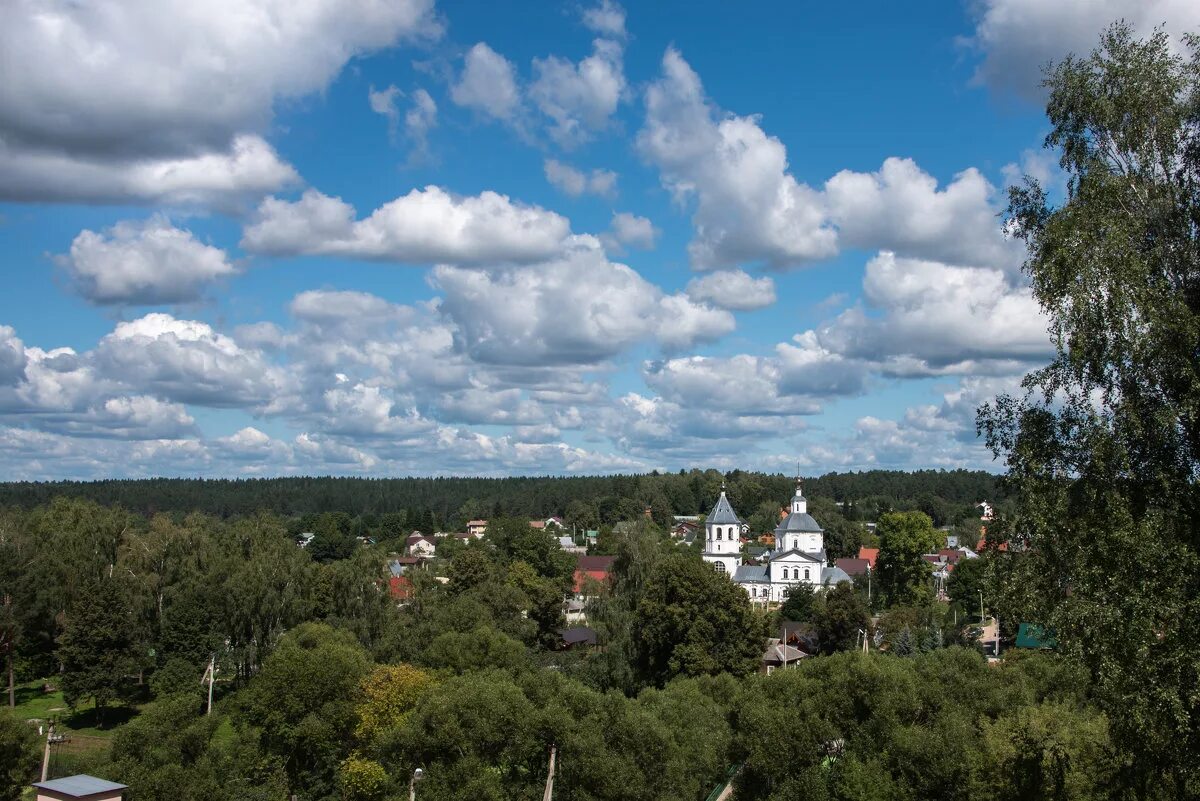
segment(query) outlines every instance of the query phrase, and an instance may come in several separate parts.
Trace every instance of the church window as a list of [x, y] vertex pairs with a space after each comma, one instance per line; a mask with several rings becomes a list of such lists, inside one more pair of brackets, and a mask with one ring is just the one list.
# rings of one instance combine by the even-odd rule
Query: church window
[[804, 573], [804, 578], [806, 581], [810, 579], [810, 570], [807, 568], [805, 568]]
[[714, 562], [717, 572], [725, 572], [726, 570], [725, 566], [723, 562]]
[[716, 536], [717, 540], [722, 540], [722, 533], [720, 528], [718, 527], [716, 530]]
[[797, 568], [793, 568], [792, 575], [792, 576], [794, 580], [798, 580], [799, 578], [799, 569]]

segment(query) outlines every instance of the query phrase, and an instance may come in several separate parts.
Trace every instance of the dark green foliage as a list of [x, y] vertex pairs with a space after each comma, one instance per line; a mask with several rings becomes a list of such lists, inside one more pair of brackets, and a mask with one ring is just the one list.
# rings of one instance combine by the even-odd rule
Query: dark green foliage
[[980, 409], [979, 427], [1009, 468], [1008, 482], [1021, 498], [1010, 534], [1029, 550], [1015, 556], [1002, 601], [1053, 630], [1062, 651], [1086, 665], [1111, 720], [1113, 739], [1132, 761], [1118, 776], [1121, 790], [1143, 798], [1162, 787], [1178, 798], [1200, 796], [1200, 698], [1194, 689], [1200, 684], [1200, 537], [1200, 250], [1200, 52], [1195, 37], [1171, 44], [1162, 30], [1137, 41], [1128, 25], [1110, 27], [1092, 55], [1068, 57], [1047, 73], [1049, 133], [1044, 144], [1056, 153], [1067, 180], [1066, 198], [1052, 206], [1045, 189], [1032, 180], [1010, 192], [1009, 222], [1030, 248], [1025, 268], [1036, 298], [1047, 314], [1057, 353], [1050, 365], [1025, 377], [1025, 397], [1004, 397]]
[[932, 596], [930, 564], [922, 559], [922, 555], [937, 552], [942, 538], [934, 528], [928, 515], [922, 512], [887, 513], [880, 517], [876, 531], [880, 542], [877, 564], [878, 590], [890, 605], [913, 605], [929, 600]]
[[356, 722], [353, 705], [355, 691], [371, 666], [367, 655], [352, 635], [319, 624], [305, 623], [287, 634], [240, 696], [244, 722], [262, 730], [264, 749], [281, 759], [294, 791], [303, 789], [319, 798], [333, 791], [337, 766], [349, 750], [350, 736]]
[[818, 611], [817, 596], [816, 591], [812, 585], [805, 583], [800, 583], [790, 587], [787, 598], [779, 611], [784, 620], [799, 622], [811, 622]]
[[816, 627], [822, 652], [827, 654], [855, 648], [862, 636], [869, 636], [871, 627], [869, 613], [863, 600], [849, 582], [843, 581], [825, 593], [824, 602], [818, 610], [816, 617]]
[[763, 622], [752, 608], [745, 591], [707, 564], [690, 555], [671, 553], [659, 561], [646, 581], [644, 592], [635, 612], [633, 630], [638, 666], [648, 680], [660, 684], [677, 675], [693, 676], [726, 672], [741, 676], [756, 670], [762, 653], [765, 633]]
[[66, 625], [56, 654], [63, 667], [60, 681], [65, 701], [73, 708], [85, 701], [93, 701], [102, 721], [106, 706], [126, 696], [129, 690], [129, 675], [136, 671], [137, 658], [131, 612], [123, 588], [112, 578], [84, 585], [78, 599], [68, 613]]
[[36, 730], [19, 719], [7, 709], [0, 709], [0, 801], [18, 801], [23, 788], [34, 779], [39, 760], [39, 746]]

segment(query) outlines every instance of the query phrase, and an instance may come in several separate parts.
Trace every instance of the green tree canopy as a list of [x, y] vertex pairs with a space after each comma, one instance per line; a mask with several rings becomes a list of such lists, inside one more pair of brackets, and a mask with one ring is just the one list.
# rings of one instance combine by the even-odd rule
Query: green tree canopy
[[1061, 649], [1088, 666], [1112, 721], [1114, 738], [1132, 757], [1132, 769], [1121, 776], [1125, 787], [1143, 797], [1163, 778], [1177, 798], [1200, 796], [1200, 694], [1200, 626], [1200, 431], [1200, 48], [1194, 35], [1173, 48], [1164, 31], [1138, 41], [1126, 24], [1111, 27], [1090, 55], [1068, 57], [1047, 73], [1049, 132], [1044, 144], [1056, 152], [1068, 182], [1064, 200], [1054, 206], [1046, 189], [1031, 179], [1010, 193], [1009, 225], [1029, 246], [1025, 271], [1048, 318], [1056, 355], [1048, 366], [1025, 377], [1023, 397], [1004, 397], [980, 409], [979, 426], [1008, 467], [1008, 480], [1020, 498], [1013, 530], [1019, 544], [1028, 545], [1020, 586], [1034, 602], [1029, 612], [1054, 632]]
[[742, 676], [757, 669], [763, 650], [764, 624], [752, 608], [745, 591], [707, 563], [687, 554], [671, 553], [660, 560], [647, 580], [642, 598], [636, 609], [633, 627], [639, 666], [648, 679], [660, 684], [677, 675], [695, 676], [727, 671]]
[[880, 516], [876, 531], [880, 542], [877, 566], [880, 591], [889, 605], [917, 605], [931, 598], [930, 565], [922, 559], [922, 555], [937, 551], [941, 538], [928, 515], [922, 512], [894, 512]]

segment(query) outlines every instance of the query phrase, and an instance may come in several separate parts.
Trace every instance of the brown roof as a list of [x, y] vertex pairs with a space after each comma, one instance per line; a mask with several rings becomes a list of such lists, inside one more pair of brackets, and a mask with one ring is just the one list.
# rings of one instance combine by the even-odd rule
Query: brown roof
[[864, 558], [840, 558], [835, 560], [835, 566], [841, 569], [849, 576], [863, 575], [870, 571], [870, 561]]
[[467, 523], [468, 526], [487, 526], [488, 520], [478, 519], [476, 520], [472, 520]]
[[610, 571], [612, 566], [615, 561], [616, 556], [595, 556], [579, 555], [577, 558], [577, 570], [590, 571], [606, 572]]

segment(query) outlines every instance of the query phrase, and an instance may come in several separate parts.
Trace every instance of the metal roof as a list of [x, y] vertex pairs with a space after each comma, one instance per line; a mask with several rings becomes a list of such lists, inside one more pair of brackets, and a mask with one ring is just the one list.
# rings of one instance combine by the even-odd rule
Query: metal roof
[[732, 508], [723, 489], [716, 504], [706, 519], [706, 523], [717, 524], [736, 524], [740, 525], [742, 522]]
[[34, 783], [33, 787], [63, 794], [68, 796], [83, 797], [100, 793], [121, 791], [128, 789], [126, 785], [116, 783], [88, 775], [82, 774], [43, 782]]
[[733, 581], [741, 583], [756, 582], [769, 582], [768, 571], [767, 566], [749, 565], [742, 565], [737, 568], [733, 575]]
[[824, 531], [813, 517], [806, 513], [791, 512], [776, 528], [775, 531], [776, 535], [792, 532], [819, 533]]
[[822, 585], [836, 585], [844, 581], [851, 581], [850, 577], [845, 571], [838, 567], [835, 566], [831, 567], [826, 567], [822, 572]]

